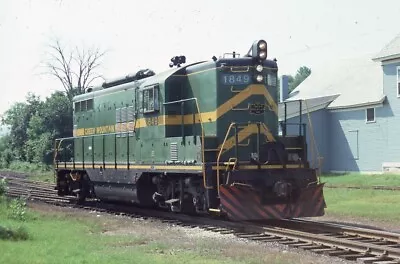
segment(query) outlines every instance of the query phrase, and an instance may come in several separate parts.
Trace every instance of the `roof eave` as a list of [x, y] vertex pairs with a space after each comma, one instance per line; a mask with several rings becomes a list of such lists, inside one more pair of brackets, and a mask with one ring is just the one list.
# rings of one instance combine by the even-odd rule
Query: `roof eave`
[[327, 109], [332, 110], [349, 109], [358, 108], [367, 106], [371, 106], [378, 105], [383, 103], [386, 97], [384, 94], [381, 99], [377, 101], [374, 101], [362, 103], [350, 105], [340, 106], [328, 106]]
[[386, 56], [378, 56], [371, 59], [376, 62], [381, 62], [391, 60], [399, 59], [400, 57], [400, 53], [396, 53], [398, 54], [394, 54]]

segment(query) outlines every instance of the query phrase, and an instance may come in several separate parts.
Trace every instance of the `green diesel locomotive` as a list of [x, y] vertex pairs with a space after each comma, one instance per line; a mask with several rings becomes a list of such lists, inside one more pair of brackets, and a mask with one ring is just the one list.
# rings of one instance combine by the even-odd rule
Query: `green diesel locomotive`
[[316, 175], [316, 170], [309, 167], [305, 138], [302, 128], [297, 136], [278, 135], [277, 78], [277, 60], [267, 60], [267, 44], [263, 39], [254, 42], [247, 54], [241, 57], [234, 53], [223, 57], [182, 66], [186, 57], [180, 56], [172, 58], [172, 69], [159, 74], [146, 70], [104, 83], [74, 98], [74, 137], [57, 139], [55, 145], [55, 170], [59, 195], [76, 195], [80, 203], [90, 196], [101, 200], [126, 202], [146, 206], [164, 208], [176, 212], [224, 215], [234, 220], [274, 219], [323, 215], [325, 206], [322, 187]]

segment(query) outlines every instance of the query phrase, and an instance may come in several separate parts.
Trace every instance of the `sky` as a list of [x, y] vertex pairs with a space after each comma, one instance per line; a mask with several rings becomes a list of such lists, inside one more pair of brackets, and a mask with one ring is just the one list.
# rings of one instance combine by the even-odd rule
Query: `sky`
[[47, 59], [48, 45], [58, 38], [66, 48], [85, 48], [96, 47], [107, 51], [97, 72], [110, 79], [132, 73], [143, 68], [150, 68], [157, 72], [167, 70], [171, 57], [177, 55], [185, 55], [188, 63], [203, 60], [210, 60], [214, 55], [218, 57], [228, 52], [246, 53], [255, 39], [265, 39], [268, 43], [268, 58], [278, 60], [279, 74], [294, 74], [299, 67], [308, 65], [311, 69], [335, 62], [339, 58], [373, 57], [378, 52], [400, 32], [400, 0], [369, 1], [365, 0], [304, 0], [254, 0], [250, 1], [224, 0], [183, 1], [173, 0], [148, 0], [144, 1], [128, 0], [0, 0], [0, 82], [2, 94], [0, 98], [0, 114], [7, 110], [16, 101], [24, 101], [29, 91], [44, 98], [57, 90], [63, 90], [61, 83], [48, 74], [42, 64]]

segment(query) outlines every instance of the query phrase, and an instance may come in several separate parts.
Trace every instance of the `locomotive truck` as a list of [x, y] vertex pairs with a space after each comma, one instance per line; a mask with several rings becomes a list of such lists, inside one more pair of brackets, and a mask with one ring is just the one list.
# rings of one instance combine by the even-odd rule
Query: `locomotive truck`
[[157, 74], [148, 69], [113, 80], [104, 82], [101, 86], [88, 89], [86, 93], [73, 97], [73, 137], [56, 139], [54, 161], [57, 191], [59, 195], [75, 195], [78, 202], [84, 202], [86, 198], [93, 197], [105, 201], [116, 201], [192, 214], [210, 214], [223, 216], [238, 221], [320, 216], [324, 214], [325, 203], [323, 195], [323, 185], [319, 182], [316, 168], [311, 168], [307, 159], [306, 128], [299, 122], [299, 134], [291, 135], [277, 133], [280, 125], [285, 132], [287, 123], [278, 124], [278, 69], [276, 60], [267, 59], [267, 41], [257, 40], [252, 44], [248, 53], [243, 56], [234, 53], [207, 61], [202, 61], [184, 65], [186, 58], [182, 56], [173, 57], [170, 70]]

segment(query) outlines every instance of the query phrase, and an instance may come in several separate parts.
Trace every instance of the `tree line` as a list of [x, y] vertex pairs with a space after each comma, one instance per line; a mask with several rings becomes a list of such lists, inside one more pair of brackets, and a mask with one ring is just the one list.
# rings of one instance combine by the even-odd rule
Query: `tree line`
[[[33, 93], [29, 93], [26, 98], [26, 102], [15, 103], [11, 108], [6, 111], [1, 120], [3, 125], [7, 125], [10, 129], [10, 133], [0, 138], [0, 167], [8, 167], [12, 161], [18, 161], [51, 165], [53, 160], [53, 145], [56, 138], [68, 137], [72, 136], [73, 124], [73, 113], [72, 100], [73, 96], [83, 93], [92, 83], [95, 80], [102, 77], [96, 72], [105, 53], [97, 49], [76, 49], [67, 50], [58, 40], [49, 46], [48, 59], [42, 64], [46, 69], [48, 74], [59, 80], [64, 90], [55, 92], [43, 100]], [[289, 76], [289, 92], [299, 85], [305, 78], [311, 74], [311, 70], [303, 65], [297, 72], [295, 76]]]
[[305, 66], [303, 66], [299, 68], [296, 73], [295, 76], [289, 75], [288, 76], [288, 80], [289, 88], [288, 92], [290, 93], [307, 78], [311, 73], [311, 69]]
[[97, 71], [100, 65], [105, 52], [97, 48], [70, 48], [66, 47], [57, 39], [52, 42], [47, 48], [47, 55], [45, 60], [41, 64], [45, 70], [45, 73], [57, 79], [65, 90], [55, 92], [43, 100], [33, 93], [28, 94], [25, 102], [16, 103], [9, 109], [4, 114], [2, 118], [2, 124], [8, 126], [10, 130], [9, 134], [0, 138], [0, 167], [4, 168], [9, 166], [11, 162], [16, 161], [45, 164], [50, 165], [53, 160], [53, 146], [55, 138], [68, 137], [72, 136], [73, 124], [73, 113], [72, 100], [73, 96], [84, 93], [87, 88], [97, 79], [103, 77]]

